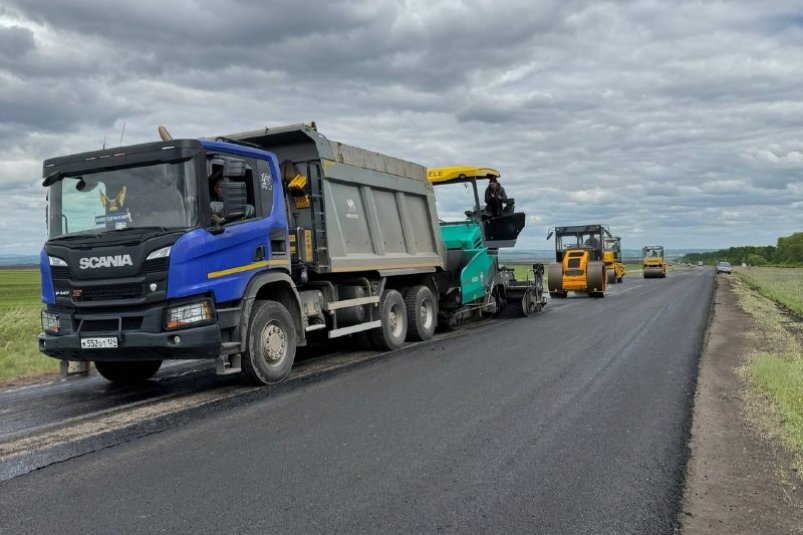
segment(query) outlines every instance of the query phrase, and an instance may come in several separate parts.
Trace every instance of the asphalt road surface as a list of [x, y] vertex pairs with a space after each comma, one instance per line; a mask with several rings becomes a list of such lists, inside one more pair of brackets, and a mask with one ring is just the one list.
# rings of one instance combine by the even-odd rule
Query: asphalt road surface
[[[379, 357], [333, 355], [299, 365], [294, 379], [278, 388], [248, 389], [227, 378], [215, 378], [209, 369], [168, 368], [144, 391], [111, 389], [98, 378], [0, 394], [0, 486], [0, 533], [547, 533], [552, 534], [599, 533], [670, 534], [677, 530], [697, 365], [712, 297], [712, 270], [672, 272], [665, 280], [627, 277], [601, 300], [581, 296], [551, 301], [544, 312], [531, 318], [487, 322], [460, 333]], [[361, 363], [323, 371], [356, 360]], [[45, 400], [37, 412], [35, 398]]]

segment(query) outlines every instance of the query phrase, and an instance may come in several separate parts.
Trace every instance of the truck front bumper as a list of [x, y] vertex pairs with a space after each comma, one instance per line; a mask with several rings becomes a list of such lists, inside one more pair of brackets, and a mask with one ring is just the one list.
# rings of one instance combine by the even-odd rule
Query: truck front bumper
[[[165, 330], [163, 323], [167, 304], [161, 303], [144, 307], [96, 310], [49, 307], [47, 311], [58, 318], [59, 333], [45, 332], [39, 335], [39, 350], [49, 356], [65, 360], [120, 361], [213, 358], [220, 354], [222, 339], [219, 322], [215, 320], [174, 330]], [[89, 338], [112, 343], [117, 347], [82, 347], [82, 339]]]
[[[218, 325], [212, 324], [169, 332], [152, 333], [148, 332], [96, 333], [89, 335], [81, 335], [77, 333], [58, 335], [43, 333], [39, 335], [39, 350], [49, 356], [65, 360], [118, 361], [213, 358], [219, 356], [221, 345], [221, 333]], [[99, 348], [87, 349], [81, 347], [81, 337], [117, 338], [118, 348]]]

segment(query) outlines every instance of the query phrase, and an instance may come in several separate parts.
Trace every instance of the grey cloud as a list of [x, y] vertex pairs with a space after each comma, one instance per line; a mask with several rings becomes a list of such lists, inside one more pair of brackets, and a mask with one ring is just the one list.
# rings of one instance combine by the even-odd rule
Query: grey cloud
[[[17, 5], [18, 9], [36, 21], [101, 40], [116, 43], [120, 56], [115, 61], [137, 72], [167, 75], [174, 69], [218, 69], [238, 65], [256, 70], [276, 70], [288, 72], [302, 79], [325, 77], [338, 81], [364, 77], [378, 82], [402, 83], [411, 87], [445, 88], [452, 84], [464, 84], [471, 73], [482, 67], [491, 72], [525, 50], [535, 35], [555, 30], [553, 14], [558, 12], [558, 3], [551, 3], [538, 11], [509, 3], [502, 7], [478, 2], [464, 6], [454, 4], [429, 7], [425, 17], [394, 2], [379, 2], [366, 5], [347, 2], [304, 2], [272, 7], [261, 3], [231, 2], [224, 8], [187, 2], [176, 4], [145, 2], [118, 6], [113, 10], [99, 9], [97, 3], [81, 2], [68, 6], [33, 0]], [[464, 67], [473, 63], [477, 66], [468, 70]], [[153, 12], [161, 12], [162, 16], [154, 18]]]
[[17, 26], [13, 26], [5, 28], [0, 27], [0, 57], [21, 57], [35, 48], [34, 34], [30, 29]]
[[129, 105], [104, 92], [102, 88], [82, 80], [64, 81], [50, 85], [7, 84], [5, 91], [0, 95], [0, 122], [5, 125], [0, 134], [12, 124], [17, 128], [17, 133], [28, 134], [34, 131], [44, 131], [57, 132], [73, 130], [79, 124], [93, 124], [108, 126], [118, 117], [131, 109]]

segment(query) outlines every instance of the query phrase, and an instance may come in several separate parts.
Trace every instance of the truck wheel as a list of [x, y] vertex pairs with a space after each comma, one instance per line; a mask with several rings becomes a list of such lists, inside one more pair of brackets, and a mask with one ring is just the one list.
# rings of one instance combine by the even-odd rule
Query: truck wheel
[[95, 366], [98, 371], [103, 377], [112, 382], [119, 384], [131, 385], [143, 382], [154, 376], [162, 364], [162, 360], [155, 360], [151, 361], [134, 361], [118, 362], [96, 361]]
[[422, 285], [412, 287], [405, 292], [404, 300], [407, 312], [407, 339], [415, 341], [422, 341], [430, 339], [434, 334], [437, 321], [437, 310], [435, 301], [431, 290], [427, 286]]
[[393, 350], [401, 348], [406, 337], [407, 331], [407, 313], [404, 300], [399, 292], [391, 289], [392, 290], [385, 290], [380, 301], [379, 314], [381, 322], [381, 327], [370, 331], [370, 337], [374, 346], [380, 349]]
[[287, 377], [292, 367], [296, 351], [296, 332], [291, 315], [283, 305], [274, 301], [265, 301], [256, 305], [253, 312], [248, 333], [248, 349], [242, 356], [242, 377], [248, 383], [257, 385], [275, 383], [280, 381]]

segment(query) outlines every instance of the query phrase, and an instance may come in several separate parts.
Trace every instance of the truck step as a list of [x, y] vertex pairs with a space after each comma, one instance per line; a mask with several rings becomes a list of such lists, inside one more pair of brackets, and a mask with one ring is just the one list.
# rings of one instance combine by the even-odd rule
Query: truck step
[[228, 375], [242, 372], [241, 371], [241, 356], [238, 354], [234, 354], [230, 355], [221, 355], [216, 358], [216, 375]]
[[373, 321], [333, 330], [329, 331], [328, 336], [330, 339], [351, 334], [381, 327], [381, 320]]
[[330, 311], [369, 304], [375, 304], [379, 303], [379, 296], [371, 296], [367, 297], [362, 297], [331, 302], [324, 304], [323, 310]]

